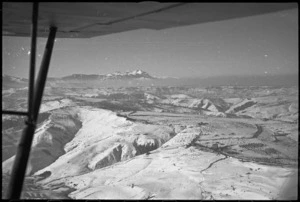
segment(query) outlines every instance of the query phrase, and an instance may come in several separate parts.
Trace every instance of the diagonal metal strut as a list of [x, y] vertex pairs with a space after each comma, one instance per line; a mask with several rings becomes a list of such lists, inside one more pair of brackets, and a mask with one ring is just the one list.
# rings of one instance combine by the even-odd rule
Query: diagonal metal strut
[[29, 157], [37, 120], [46, 80], [51, 58], [54, 43], [56, 34], [57, 28], [53, 26], [51, 26], [40, 69], [38, 77], [34, 85], [35, 58], [37, 30], [38, 8], [38, 4], [34, 2], [33, 6], [32, 23], [33, 21], [32, 34], [31, 47], [30, 70], [29, 94], [28, 113], [28, 118], [26, 122], [26, 126], [24, 130], [18, 146], [12, 170], [11, 177], [8, 187], [6, 198], [11, 199], [19, 199], [21, 195], [24, 180], [28, 161]]

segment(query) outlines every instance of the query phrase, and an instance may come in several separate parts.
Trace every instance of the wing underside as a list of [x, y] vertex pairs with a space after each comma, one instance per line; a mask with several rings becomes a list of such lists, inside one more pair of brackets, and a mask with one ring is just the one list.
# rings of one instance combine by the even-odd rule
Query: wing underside
[[[56, 38], [86, 38], [139, 29], [150, 29], [157, 30], [175, 27], [230, 19], [262, 14], [290, 9], [298, 8], [297, 3], [171, 3], [147, 2], [136, 3], [77, 3], [73, 2], [65, 3], [39, 3], [38, 33], [38, 37], [48, 37], [48, 29], [50, 25], [55, 25], [58, 29]], [[32, 3], [17, 3], [7, 2], [3, 4], [3, 15], [2, 36], [30, 36], [31, 28]]]

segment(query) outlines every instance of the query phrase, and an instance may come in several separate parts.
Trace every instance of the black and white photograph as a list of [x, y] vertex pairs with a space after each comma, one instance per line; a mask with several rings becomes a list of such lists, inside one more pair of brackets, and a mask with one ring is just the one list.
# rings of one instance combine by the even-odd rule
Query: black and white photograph
[[107, 199], [124, 200], [298, 200], [299, 118], [299, 37], [298, 4], [294, 2], [170, 2], [147, 1], [125, 2], [2, 2], [2, 199], [17, 200], [29, 199], [64, 200], [103, 200]]

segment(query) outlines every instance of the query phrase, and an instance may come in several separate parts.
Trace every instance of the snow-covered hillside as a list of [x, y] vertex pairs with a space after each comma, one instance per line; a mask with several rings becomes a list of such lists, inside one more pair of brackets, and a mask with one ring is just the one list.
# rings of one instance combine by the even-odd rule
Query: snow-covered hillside
[[[153, 150], [159, 147], [165, 142], [170, 139], [173, 131], [172, 128], [164, 126], [148, 125], [131, 122], [122, 117], [119, 117], [113, 112], [105, 110], [86, 107], [78, 109], [78, 116], [82, 123], [82, 127], [71, 141], [65, 145], [64, 149], [66, 153], [49, 166], [37, 172], [36, 176], [48, 171], [52, 173], [45, 181], [49, 181], [63, 177], [72, 176], [85, 173], [97, 169], [111, 165], [113, 163], [126, 160], [130, 158]], [[55, 171], [60, 170], [60, 172]]]
[[[53, 178], [43, 180], [39, 183], [49, 187], [56, 186], [62, 183], [77, 190], [68, 195], [73, 199], [149, 199], [153, 198], [158, 199], [200, 199], [213, 200], [223, 199], [234, 200], [239, 199], [266, 200], [279, 197], [279, 190], [283, 188], [287, 176], [292, 177], [294, 170], [284, 168], [259, 165], [252, 163], [244, 163], [235, 159], [212, 153], [198, 150], [192, 147], [187, 149], [176, 145], [170, 146], [171, 142], [168, 147], [159, 149], [152, 153], [135, 157], [129, 160], [100, 169], [93, 170], [84, 174], [78, 175], [74, 175], [67, 177], [57, 176]], [[47, 170], [54, 171], [55, 168], [50, 166]]]
[[[298, 162], [298, 101], [298, 88], [251, 87], [247, 88], [225, 87], [212, 88], [168, 87], [136, 87], [98, 87], [86, 80], [87, 87], [76, 85], [70, 81], [59, 85], [46, 88], [41, 106], [38, 125], [34, 138], [26, 178], [32, 181], [30, 187], [25, 182], [26, 198], [64, 198], [69, 197], [73, 199], [203, 199], [278, 199], [286, 181], [291, 178]], [[1, 118], [5, 126], [2, 130], [2, 160], [3, 179], [8, 179], [18, 141], [22, 133], [24, 119], [6, 115]], [[3, 93], [3, 102], [6, 109], [26, 110], [27, 93], [26, 89], [8, 88]], [[125, 73], [132, 76], [140, 76], [143, 72], [139, 70]], [[114, 76], [120, 76], [124, 73], [116, 72]], [[36, 190], [31, 190], [31, 185], [36, 186]]]
[[[64, 145], [74, 138], [74, 136], [81, 127], [81, 123], [78, 118], [76, 114], [76, 109], [68, 108], [64, 109], [58, 109], [52, 112], [48, 119], [47, 119], [37, 127], [33, 140], [31, 153], [27, 170], [27, 176], [49, 165], [54, 162], [57, 158], [65, 153], [63, 149]], [[15, 155], [2, 163], [2, 173], [10, 173], [14, 161]]]
[[[222, 104], [215, 102], [212, 101], [208, 99], [203, 98], [205, 99], [194, 98], [190, 96], [182, 94], [180, 94], [170, 95], [168, 99], [159, 100], [160, 103], [165, 104], [183, 107], [194, 109], [198, 109], [200, 113], [211, 115], [223, 116], [223, 117], [227, 116], [224, 113], [227, 107]], [[224, 100], [223, 103], [225, 103]]]

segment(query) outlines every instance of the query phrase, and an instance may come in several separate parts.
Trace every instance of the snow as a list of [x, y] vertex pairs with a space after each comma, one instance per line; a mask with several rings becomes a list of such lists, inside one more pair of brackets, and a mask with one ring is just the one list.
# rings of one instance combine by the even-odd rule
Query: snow
[[123, 75], [121, 72], [117, 71], [118, 72], [112, 73], [115, 75]]
[[274, 95], [270, 96], [256, 97], [255, 98], [239, 100], [231, 100], [235, 102], [225, 113], [233, 113], [239, 116], [245, 115], [249, 117], [263, 119], [273, 119], [286, 121], [290, 122], [294, 122], [298, 119], [296, 114], [298, 113], [298, 101], [292, 96], [275, 96]]
[[[80, 140], [86, 144], [78, 150], [84, 155], [74, 155], [61, 161], [60, 166], [58, 161], [36, 174], [48, 171], [52, 172], [51, 176], [39, 183], [53, 186], [62, 183], [77, 190], [68, 195], [73, 199], [154, 199], [200, 199], [208, 200], [212, 199], [243, 200], [268, 200], [278, 198], [283, 185], [296, 169], [263, 165], [250, 162], [243, 162], [237, 159], [210, 152], [202, 151], [191, 145], [196, 139], [211, 139], [213, 131], [226, 133], [217, 127], [222, 123], [216, 123], [207, 129], [203, 126], [188, 125], [184, 128], [177, 130], [178, 134], [164, 144], [159, 148], [143, 155], [135, 156], [131, 146], [133, 139], [139, 145], [155, 145], [156, 141], [152, 138], [154, 134], [161, 134], [161, 129], [148, 125], [142, 125], [124, 120], [115, 120], [117, 124], [110, 128], [111, 137], [97, 141], [101, 147], [86, 151], [86, 147], [92, 146], [92, 142], [87, 144], [86, 137]], [[89, 108], [86, 112], [81, 115], [82, 121], [88, 123], [102, 116], [101, 120], [114, 120], [115, 115], [110, 111]], [[122, 150], [122, 154], [131, 153], [131, 158], [125, 158], [121, 161], [113, 164], [106, 164], [107, 167], [99, 167], [99, 163], [103, 163], [105, 159], [116, 162], [117, 152]], [[242, 128], [246, 124], [240, 124], [235, 127], [224, 125], [223, 128]], [[75, 164], [70, 167], [62, 163], [70, 160]], [[127, 144], [114, 136], [123, 136]], [[78, 166], [87, 167], [90, 169], [79, 171]], [[53, 172], [55, 170], [61, 171], [63, 175], [58, 175]], [[255, 129], [251, 127], [247, 133], [252, 134]], [[113, 123], [109, 121], [105, 123], [106, 128]], [[98, 154], [89, 158], [91, 152]], [[81, 165], [83, 159], [90, 159]], [[211, 136], [207, 135], [209, 129]], [[96, 141], [93, 137], [90, 141]], [[80, 147], [76, 146], [72, 151]], [[102, 127], [106, 132], [109, 130]], [[167, 140], [166, 137], [160, 140]], [[84, 135], [80, 133], [76, 135]]]
[[83, 199], [81, 198], [90, 199], [100, 198], [103, 199], [125, 199], [123, 198], [137, 199], [144, 198], [145, 194], [144, 190], [138, 187], [122, 186], [104, 186], [100, 188], [102, 190], [99, 190], [99, 187], [95, 188], [88, 189], [84, 191], [79, 193], [74, 199]]
[[[287, 176], [293, 174], [293, 169], [260, 165], [253, 163], [242, 162], [236, 159], [231, 158], [227, 158], [223, 160], [224, 156], [212, 153], [200, 151], [193, 148], [186, 149], [182, 147], [166, 147], [159, 150], [148, 155], [137, 156], [132, 159], [104, 168], [95, 170], [85, 174], [59, 179], [52, 181], [52, 185], [63, 183], [77, 190], [68, 195], [73, 199], [145, 199], [151, 197], [155, 199], [224, 199], [233, 200], [240, 199], [261, 200], [265, 199], [269, 200], [278, 197], [277, 193], [286, 179], [282, 176]], [[220, 160], [212, 166], [208, 169], [210, 163], [218, 160]]]
[[172, 95], [171, 98], [174, 99], [189, 99], [193, 98], [189, 96], [184, 94], [174, 94], [176, 95]]
[[147, 103], [152, 104], [156, 101], [158, 101], [162, 99], [152, 94], [148, 93], [144, 93], [144, 95], [147, 101]]
[[121, 145], [120, 143], [116, 143], [116, 144], [112, 146], [106, 150], [104, 152], [100, 153], [92, 158], [88, 163], [87, 167], [91, 169], [91, 170], [95, 170], [96, 166], [100, 161], [101, 163], [101, 160], [108, 156], [112, 153], [113, 153], [114, 150], [116, 150], [120, 149]]
[[82, 127], [71, 141], [65, 145], [64, 149], [66, 153], [58, 158], [53, 164], [35, 173], [36, 176], [45, 172], [45, 171], [49, 171], [53, 174], [45, 180], [49, 181], [63, 177], [78, 175], [87, 171], [107, 166], [117, 162], [126, 160], [141, 152], [146, 152], [147, 150], [156, 148], [165, 142], [170, 138], [171, 128], [164, 126], [148, 125], [131, 122], [122, 117], [118, 117], [116, 113], [106, 110], [89, 107], [78, 108], [78, 114], [77, 114], [82, 122]]
[[135, 70], [133, 71], [128, 73], [128, 75], [139, 75], [143, 73], [141, 70]]
[[6, 90], [2, 90], [2, 95], [6, 94], [10, 94], [6, 96], [8, 96], [16, 92], [16, 89], [12, 88], [10, 88]]
[[72, 106], [75, 104], [71, 101], [73, 100], [67, 99], [64, 99], [60, 100], [50, 101], [43, 103], [42, 104], [40, 108], [40, 113], [46, 112], [52, 110], [68, 106]]
[[[120, 116], [111, 111], [92, 107], [76, 106], [71, 100], [51, 97], [51, 101], [44, 102], [40, 111], [44, 112], [52, 110], [49, 120], [44, 121], [37, 130], [33, 142], [33, 151], [27, 174], [41, 175], [47, 172], [50, 176], [38, 182], [45, 188], [52, 189], [66, 185], [75, 189], [68, 195], [73, 199], [151, 199], [244, 200], [263, 200], [278, 199], [281, 191], [286, 189], [286, 184], [296, 170], [292, 166], [297, 163], [298, 126], [294, 123], [285, 123], [280, 120], [298, 120], [298, 99], [294, 96], [287, 97], [288, 89], [262, 90], [264, 95], [245, 93], [241, 96], [233, 91], [229, 98], [201, 98], [199, 94], [192, 96], [183, 94], [182, 90], [173, 95], [156, 96], [153, 90], [144, 93], [145, 101], [153, 105], [152, 111], [144, 111], [118, 112]], [[185, 108], [191, 108], [200, 114], [163, 113], [164, 108], [159, 109], [164, 103]], [[98, 90], [93, 88], [73, 91], [76, 95], [92, 95], [100, 92], [113, 94], [114, 90]], [[2, 163], [3, 174], [10, 171], [14, 157]], [[96, 103], [102, 99], [84, 98], [79, 99]], [[233, 116], [247, 115], [255, 118], [249, 119]], [[227, 113], [234, 113], [230, 119], [224, 119], [219, 117], [227, 117]], [[264, 117], [271, 118], [267, 121], [256, 119]], [[262, 165], [253, 161], [269, 164], [274, 166]], [[277, 133], [279, 141], [273, 141]], [[45, 155], [45, 149], [52, 155]], [[222, 152], [214, 148], [223, 148]], [[281, 96], [273, 96], [276, 92]]]
[[82, 96], [87, 97], [96, 97], [100, 94], [96, 93], [91, 93], [89, 94], [85, 94]]
[[118, 71], [114, 73], [110, 74], [105, 75], [108, 77], [117, 76], [135, 75], [140, 75], [144, 73], [142, 70], [134, 70], [134, 71], [122, 73]]
[[193, 98], [187, 95], [181, 94], [171, 95], [168, 99], [164, 99], [160, 101], [160, 103], [167, 104], [184, 107], [195, 109], [203, 109], [208, 110], [211, 112], [219, 112], [218, 108], [216, 106], [213, 102], [208, 99], [205, 99]]
[[48, 144], [46, 143], [51, 144], [53, 143], [52, 141], [52, 137], [49, 133], [45, 133], [50, 127], [50, 126], [54, 125], [52, 124], [50, 119], [49, 119], [46, 121], [37, 129], [36, 130], [32, 144], [32, 147], [35, 147], [37, 144], [42, 142]]
[[[27, 174], [31, 174], [41, 169], [46, 167], [52, 163], [60, 156], [64, 153], [63, 149], [63, 145], [70, 141], [81, 126], [80, 122], [76, 118], [73, 110], [77, 111], [73, 107], [66, 110], [59, 109], [52, 111], [50, 117], [38, 126], [38, 127], [33, 138], [33, 142], [32, 146], [27, 170]], [[14, 155], [12, 158], [8, 159], [2, 163], [3, 173], [10, 173], [13, 163]]]

